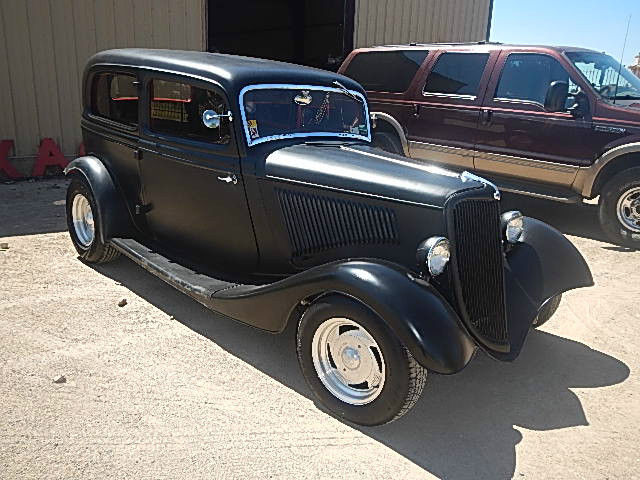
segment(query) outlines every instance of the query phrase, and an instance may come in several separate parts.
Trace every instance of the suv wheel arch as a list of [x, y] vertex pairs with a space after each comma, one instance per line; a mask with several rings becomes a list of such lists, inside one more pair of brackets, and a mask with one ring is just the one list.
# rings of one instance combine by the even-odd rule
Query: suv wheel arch
[[589, 167], [578, 172], [578, 176], [574, 183], [579, 193], [586, 198], [593, 198], [600, 194], [602, 188], [606, 183], [610, 179], [622, 171], [636, 166], [640, 166], [640, 142], [635, 142], [616, 147], [606, 152], [602, 155]]
[[[407, 139], [404, 131], [400, 123], [392, 116], [383, 112], [371, 112], [372, 124], [374, 130], [387, 132], [396, 134], [402, 147], [403, 152], [405, 156], [409, 156], [409, 148]], [[374, 136], [375, 132], [373, 132]]]

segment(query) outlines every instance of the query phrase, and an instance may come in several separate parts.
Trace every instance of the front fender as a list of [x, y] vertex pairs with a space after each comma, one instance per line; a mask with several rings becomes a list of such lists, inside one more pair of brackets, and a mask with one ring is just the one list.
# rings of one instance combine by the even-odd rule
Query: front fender
[[458, 315], [436, 290], [424, 282], [415, 279], [409, 275], [406, 269], [394, 264], [372, 260], [351, 260], [332, 263], [313, 268], [268, 285], [260, 286], [240, 286], [215, 293], [211, 301], [210, 308], [240, 321], [275, 332], [282, 331], [294, 311], [306, 300], [328, 293], [344, 294], [361, 302], [373, 311], [385, 322], [421, 365], [433, 371], [444, 374], [454, 373], [462, 369], [470, 360], [475, 350], [475, 344], [461, 325]]
[[94, 156], [82, 156], [70, 162], [64, 171], [65, 175], [82, 175], [88, 183], [93, 194], [97, 209], [96, 216], [99, 224], [100, 240], [105, 243], [112, 238], [120, 236], [130, 236], [133, 232], [130, 214], [110, 174], [102, 162]]

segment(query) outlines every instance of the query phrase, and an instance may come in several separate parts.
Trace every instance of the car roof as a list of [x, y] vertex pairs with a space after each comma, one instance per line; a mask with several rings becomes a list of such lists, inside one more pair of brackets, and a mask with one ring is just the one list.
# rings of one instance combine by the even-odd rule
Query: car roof
[[331, 86], [333, 81], [338, 80], [349, 88], [364, 93], [362, 87], [352, 79], [332, 72], [304, 66], [270, 60], [225, 54], [194, 51], [131, 48], [107, 50], [97, 53], [88, 60], [85, 70], [85, 75], [93, 67], [111, 65], [147, 69], [196, 77], [217, 83], [229, 94], [237, 96], [243, 87], [254, 84], [293, 84]]
[[505, 44], [497, 42], [468, 42], [466, 43], [420, 43], [398, 44], [376, 46], [357, 49], [361, 51], [388, 50], [401, 49], [430, 50], [454, 50], [467, 51], [480, 50], [485, 51], [488, 49], [499, 50], [503, 49], [508, 50], [512, 49], [516, 50], [523, 49], [529, 49], [542, 51], [545, 50], [551, 50], [559, 52], [578, 51], [601, 53], [595, 50], [580, 47], [564, 46], [540, 45], [514, 44]]

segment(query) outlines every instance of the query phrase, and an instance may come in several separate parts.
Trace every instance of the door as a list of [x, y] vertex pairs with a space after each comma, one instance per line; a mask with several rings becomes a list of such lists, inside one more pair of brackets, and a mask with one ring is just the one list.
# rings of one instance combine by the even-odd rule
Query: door
[[246, 198], [240, 161], [229, 117], [222, 117], [219, 126], [206, 125], [202, 117], [211, 118], [213, 112], [226, 115], [230, 106], [222, 93], [209, 85], [187, 80], [177, 81], [163, 77], [147, 78], [145, 83], [147, 111], [142, 153], [141, 172], [145, 205], [142, 206], [150, 232], [158, 242], [195, 263], [251, 271], [257, 264], [257, 251], [254, 233]]
[[[565, 67], [555, 58], [548, 54], [528, 52], [503, 52], [496, 66], [494, 75], [487, 89], [477, 136], [475, 166], [478, 171], [500, 176], [516, 177], [525, 180], [555, 184], [559, 186], [568, 187], [572, 184], [579, 166], [585, 166], [591, 163], [593, 155], [589, 139], [592, 134], [590, 118], [575, 119], [567, 109], [574, 103], [571, 95], [579, 89]], [[545, 100], [552, 82], [566, 82], [569, 87], [569, 94], [559, 111], [548, 111], [545, 107]]]
[[490, 52], [475, 52], [443, 52], [435, 57], [433, 65], [425, 80], [418, 85], [413, 95], [413, 114], [408, 123], [408, 136], [410, 156], [414, 158], [438, 162], [460, 169], [473, 169], [473, 150], [480, 113], [482, 86], [489, 76]]

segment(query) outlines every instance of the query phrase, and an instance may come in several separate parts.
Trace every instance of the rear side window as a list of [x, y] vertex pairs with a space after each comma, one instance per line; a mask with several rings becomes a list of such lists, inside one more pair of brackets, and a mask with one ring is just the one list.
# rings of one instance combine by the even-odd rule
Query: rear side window
[[495, 98], [530, 101], [543, 104], [550, 84], [555, 81], [567, 82], [575, 91], [575, 84], [571, 83], [568, 73], [557, 60], [547, 55], [528, 53], [530, 54], [510, 54], [505, 62], [495, 94]]
[[392, 50], [394, 51], [365, 52], [356, 55], [348, 65], [344, 73], [347, 76], [352, 78], [361, 84], [365, 90], [374, 91], [399, 93], [407, 90], [417, 71], [428, 54], [428, 51], [414, 50]]
[[222, 115], [228, 113], [228, 106], [223, 98], [213, 91], [197, 87], [184, 83], [154, 79], [150, 86], [150, 127], [152, 131], [199, 141], [221, 144], [229, 144], [230, 132], [228, 117], [221, 118], [220, 125], [216, 128], [208, 128], [203, 121], [203, 115], [205, 111], [213, 111]]
[[423, 91], [427, 93], [469, 95], [475, 96], [489, 56], [489, 53], [444, 53], [438, 59], [435, 65], [427, 78]]
[[138, 121], [138, 93], [136, 81], [136, 76], [106, 72], [95, 74], [93, 80], [91, 94], [91, 114], [128, 125], [133, 126], [137, 125]]

